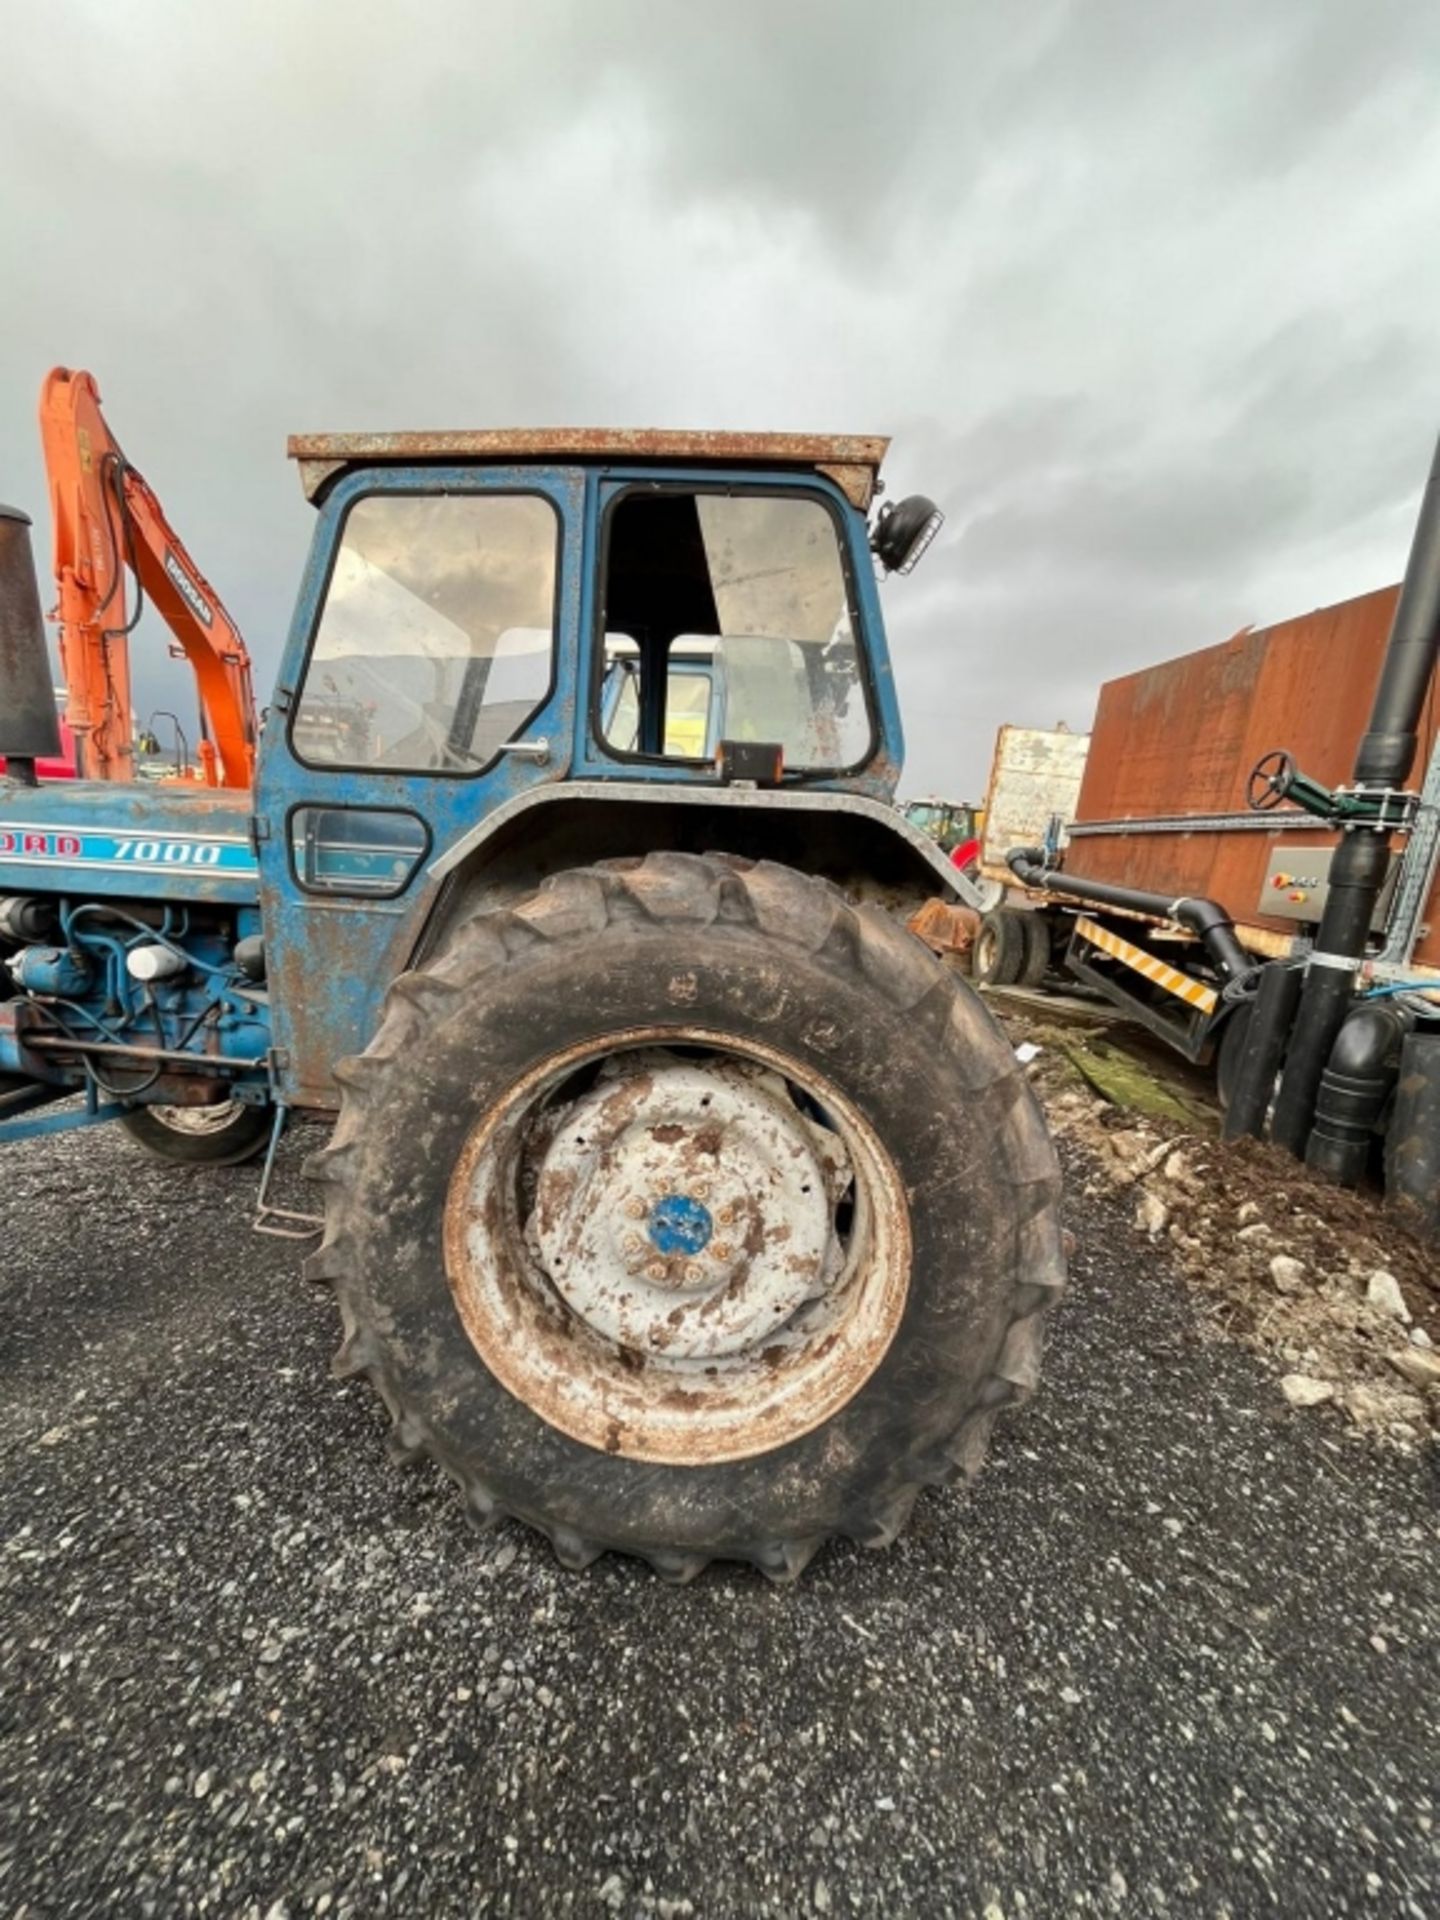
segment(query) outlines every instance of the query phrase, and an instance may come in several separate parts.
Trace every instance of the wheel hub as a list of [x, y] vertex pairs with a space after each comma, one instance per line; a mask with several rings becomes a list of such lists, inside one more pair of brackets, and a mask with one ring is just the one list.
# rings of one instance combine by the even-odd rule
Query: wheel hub
[[702, 1359], [739, 1352], [785, 1322], [833, 1278], [838, 1262], [832, 1231], [832, 1191], [850, 1175], [839, 1138], [814, 1124], [797, 1108], [780, 1076], [738, 1061], [694, 1066], [682, 1060], [635, 1056], [625, 1070], [601, 1081], [565, 1113], [541, 1160], [533, 1224], [536, 1257], [569, 1308], [592, 1328], [631, 1350]]
[[662, 1255], [695, 1255], [703, 1252], [714, 1235], [714, 1219], [704, 1204], [689, 1194], [671, 1193], [659, 1200], [651, 1210], [647, 1226], [648, 1237]]
[[854, 1395], [884, 1357], [904, 1310], [911, 1256], [907, 1200], [895, 1166], [847, 1094], [807, 1065], [751, 1039], [740, 1052], [729, 1035], [663, 1027], [583, 1043], [540, 1061], [474, 1125], [452, 1171], [445, 1212], [445, 1268], [458, 1313], [482, 1362], [516, 1399], [549, 1424], [599, 1451], [657, 1463], [708, 1464], [762, 1454], [816, 1428]]

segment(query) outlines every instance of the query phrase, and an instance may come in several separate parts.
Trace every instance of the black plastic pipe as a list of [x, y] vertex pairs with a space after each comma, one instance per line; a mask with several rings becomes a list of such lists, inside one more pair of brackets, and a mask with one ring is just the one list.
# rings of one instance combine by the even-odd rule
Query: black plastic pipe
[[[1343, 832], [1330, 869], [1329, 890], [1287, 1054], [1272, 1129], [1274, 1139], [1297, 1157], [1305, 1157], [1321, 1080], [1354, 999], [1355, 977], [1389, 865], [1389, 835], [1381, 830], [1353, 826]], [[1415, 529], [1404, 581], [1366, 734], [1357, 752], [1352, 783], [1374, 789], [1402, 786], [1410, 772], [1418, 740], [1418, 725], [1440, 648], [1440, 448], [1438, 444]]]
[[1428, 1027], [1411, 1032], [1403, 1043], [1393, 1109], [1386, 1134], [1385, 1170], [1387, 1199], [1401, 1206], [1418, 1229], [1440, 1239], [1440, 1034]]
[[1176, 897], [1134, 889], [1045, 866], [1043, 848], [1029, 847], [1010, 850], [1005, 857], [1010, 868], [1027, 887], [1048, 891], [1103, 905], [1113, 905], [1183, 925], [1198, 936], [1211, 960], [1228, 980], [1239, 978], [1250, 970], [1253, 963], [1237, 939], [1231, 917], [1215, 902], [1206, 898]]
[[1347, 1187], [1358, 1186], [1366, 1173], [1375, 1130], [1396, 1078], [1400, 1048], [1414, 1017], [1390, 1000], [1354, 1005], [1342, 1025], [1321, 1080], [1315, 1113], [1306, 1148], [1306, 1163], [1316, 1172]]
[[1401, 785], [1410, 773], [1418, 742], [1418, 727], [1440, 646], [1440, 446], [1438, 442], [1421, 507], [1367, 733], [1360, 743], [1355, 766], [1355, 783]]
[[1263, 1136], [1302, 985], [1301, 971], [1285, 962], [1270, 962], [1263, 968], [1254, 1000], [1232, 1013], [1229, 1018], [1246, 1022], [1234, 1083], [1226, 1109], [1222, 1132], [1225, 1140]]

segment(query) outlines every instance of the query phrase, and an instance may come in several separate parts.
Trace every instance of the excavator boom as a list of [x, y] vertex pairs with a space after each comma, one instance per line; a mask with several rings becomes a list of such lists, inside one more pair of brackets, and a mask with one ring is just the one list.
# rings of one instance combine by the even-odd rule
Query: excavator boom
[[[98, 388], [91, 374], [61, 368], [48, 374], [41, 392], [40, 423], [51, 501], [61, 664], [67, 690], [66, 720], [75, 737], [82, 778], [130, 781], [135, 775], [128, 640], [147, 598], [168, 626], [196, 675], [203, 722], [198, 748], [199, 776], [205, 785], [248, 788], [253, 780], [257, 728], [248, 652], [237, 627], [169, 524], [155, 494], [127, 460], [103, 419]], [[127, 569], [138, 589], [133, 613], [127, 600]]]

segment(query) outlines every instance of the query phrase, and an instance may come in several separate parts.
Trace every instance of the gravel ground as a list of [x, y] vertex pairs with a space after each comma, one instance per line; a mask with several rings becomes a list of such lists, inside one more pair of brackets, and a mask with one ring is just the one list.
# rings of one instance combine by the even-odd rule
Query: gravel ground
[[1077, 1200], [1074, 1288], [1056, 1318], [1042, 1393], [1002, 1434], [976, 1493], [926, 1496], [903, 1543], [886, 1555], [832, 1547], [790, 1591], [735, 1568], [678, 1591], [613, 1558], [571, 1577], [519, 1527], [475, 1540], [434, 1471], [390, 1468], [368, 1388], [329, 1383], [332, 1306], [300, 1279], [297, 1248], [248, 1234], [254, 1172], [183, 1175], [148, 1163], [112, 1129], [7, 1151], [0, 1289], [3, 1467], [0, 1911], [20, 1915], [904, 1914], [1434, 1915], [1440, 1908], [1435, 1457], [1375, 1453], [1329, 1409], [1292, 1413], [1258, 1360], [1197, 1339], [1189, 1296], [1104, 1194]]

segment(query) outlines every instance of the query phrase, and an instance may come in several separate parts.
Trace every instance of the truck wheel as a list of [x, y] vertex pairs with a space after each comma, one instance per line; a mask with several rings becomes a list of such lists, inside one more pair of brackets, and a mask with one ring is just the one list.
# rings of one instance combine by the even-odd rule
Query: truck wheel
[[1017, 982], [1026, 963], [1027, 945], [1024, 917], [1015, 909], [1001, 906], [984, 915], [973, 949], [972, 976], [981, 985], [1009, 985]]
[[1017, 983], [1026, 988], [1035, 989], [1041, 985], [1050, 971], [1052, 959], [1052, 939], [1048, 915], [1038, 910], [1018, 914], [1025, 943], [1024, 956]]
[[464, 921], [436, 961], [394, 983], [373, 1045], [335, 1070], [344, 1098], [335, 1136], [315, 1168], [328, 1183], [326, 1236], [310, 1271], [335, 1283], [345, 1331], [336, 1371], [367, 1376], [389, 1406], [399, 1457], [432, 1456], [459, 1485], [476, 1525], [509, 1513], [546, 1532], [565, 1566], [582, 1567], [607, 1548], [644, 1556], [665, 1578], [687, 1580], [714, 1557], [752, 1561], [774, 1580], [794, 1578], [827, 1535], [883, 1546], [902, 1528], [919, 1489], [975, 1470], [997, 1411], [1027, 1394], [1036, 1379], [1043, 1313], [1063, 1284], [1056, 1163], [1037, 1105], [1008, 1044], [971, 991], [889, 918], [783, 866], [668, 853], [559, 873], [521, 903]]
[[240, 1164], [260, 1153], [269, 1138], [273, 1116], [269, 1107], [231, 1100], [207, 1106], [152, 1105], [138, 1108], [122, 1117], [120, 1124], [148, 1152], [171, 1163], [208, 1166]]

